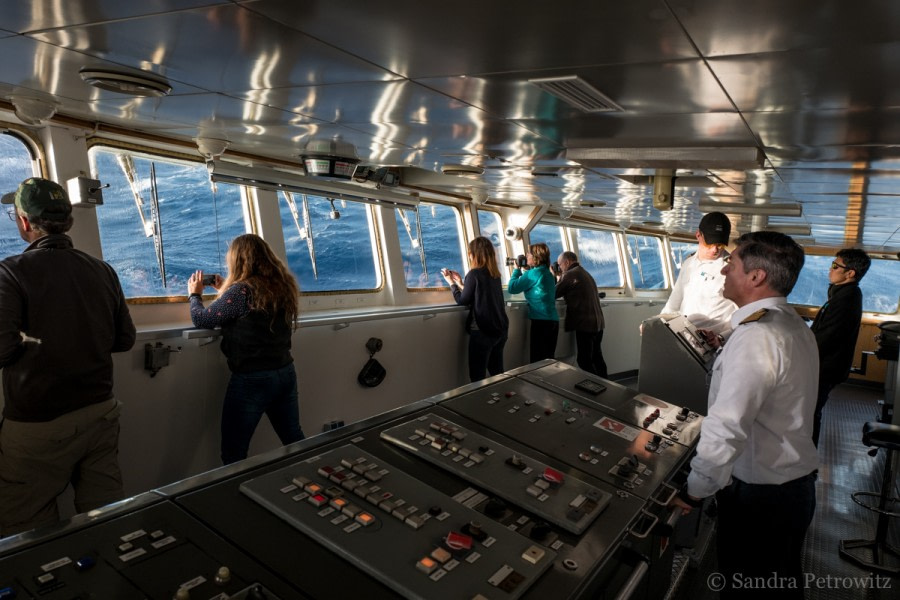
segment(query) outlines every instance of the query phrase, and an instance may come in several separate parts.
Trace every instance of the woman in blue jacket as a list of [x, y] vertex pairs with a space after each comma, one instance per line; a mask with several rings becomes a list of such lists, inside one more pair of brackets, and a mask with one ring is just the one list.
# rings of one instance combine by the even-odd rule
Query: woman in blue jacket
[[494, 246], [488, 238], [478, 237], [469, 242], [469, 261], [472, 267], [466, 275], [464, 282], [458, 272], [446, 269], [442, 270], [443, 277], [451, 287], [451, 291], [457, 304], [471, 307], [466, 326], [469, 336], [468, 355], [470, 381], [477, 381], [485, 378], [487, 370], [492, 376], [503, 372], [503, 349], [507, 339], [508, 327], [508, 319], [505, 309], [499, 270]]
[[550, 252], [547, 244], [539, 243], [530, 245], [527, 255], [527, 269], [523, 272], [519, 267], [514, 270], [508, 284], [508, 291], [512, 294], [523, 293], [528, 306], [528, 316], [531, 320], [530, 343], [530, 363], [554, 357], [559, 327], [559, 318], [556, 308], [555, 290], [556, 280], [550, 270]]

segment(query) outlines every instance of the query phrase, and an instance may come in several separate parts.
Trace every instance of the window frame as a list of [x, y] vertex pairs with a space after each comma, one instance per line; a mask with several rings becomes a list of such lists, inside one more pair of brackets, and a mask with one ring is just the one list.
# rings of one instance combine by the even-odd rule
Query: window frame
[[[183, 163], [187, 165], [205, 165], [205, 160], [200, 157], [167, 149], [141, 145], [130, 142], [99, 137], [88, 139], [86, 146], [86, 156], [90, 162], [90, 152], [96, 148], [107, 149], [111, 151], [125, 151], [146, 159], [153, 160], [158, 158], [174, 163]], [[190, 296], [186, 293], [182, 295], [162, 296], [138, 296], [126, 297], [126, 302], [130, 305], [156, 305], [188, 302]], [[256, 232], [255, 218], [247, 218], [254, 213], [250, 208], [250, 197], [245, 186], [238, 186], [240, 191], [241, 207], [244, 223], [244, 229], [248, 232]], [[102, 237], [99, 232], [99, 221], [98, 223], [98, 237], [100, 241], [101, 252], [103, 252]], [[203, 294], [204, 299], [214, 298], [215, 294]], [[98, 176], [96, 172], [91, 176]], [[103, 254], [103, 260], [107, 260]]]
[[[807, 247], [803, 249], [806, 256], [811, 256], [822, 257], [828, 260], [833, 260], [840, 248]], [[884, 317], [890, 318], [900, 314], [900, 299], [898, 299], [898, 305], [893, 313], [883, 312], [876, 312], [863, 308], [863, 315], [872, 318], [880, 319]], [[882, 260], [886, 262], [896, 262], [900, 263], [893, 255], [883, 253], [867, 251], [873, 263], [877, 260]], [[823, 305], [819, 304], [814, 305], [790, 302], [791, 305], [796, 307], [806, 315], [809, 310], [811, 315]], [[829, 283], [826, 275], [822, 278], [822, 289], [827, 291]], [[860, 284], [865, 283], [866, 279], [872, 272], [871, 267]], [[845, 247], [857, 247], [859, 246], [849, 245]], [[804, 268], [808, 265], [805, 261]]]
[[[509, 245], [504, 234], [503, 221], [500, 211], [484, 207], [475, 207], [475, 220], [478, 226], [478, 235], [483, 236], [484, 234], [481, 227], [480, 216], [481, 213], [490, 214], [494, 215], [499, 225], [500, 246], [503, 256], [498, 257], [498, 268], [501, 274], [501, 282], [502, 288], [506, 288], [510, 277], [512, 269], [506, 265], [506, 260], [509, 256]], [[466, 260], [468, 263], [468, 248], [465, 248]], [[468, 265], [469, 270], [472, 265]]]
[[[377, 205], [367, 202], [360, 202], [349, 199], [332, 198], [323, 192], [321, 195], [305, 194], [309, 197], [321, 198], [327, 201], [352, 203], [362, 205], [365, 211], [367, 224], [374, 261], [373, 270], [378, 285], [373, 288], [360, 288], [345, 290], [332, 290], [304, 291], [300, 284], [300, 298], [336, 295], [353, 295], [376, 294], [381, 292], [385, 289], [386, 281], [384, 258], [382, 254], [382, 246], [381, 237], [378, 233], [376, 210]], [[279, 218], [282, 223], [282, 237], [285, 248], [284, 262], [289, 266], [288, 257], [287, 237], [284, 232], [283, 221], [281, 214], [282, 191], [274, 192], [278, 206]], [[240, 186], [248, 193], [253, 189], [249, 186]], [[255, 219], [252, 225], [253, 232], [258, 232]], [[298, 276], [292, 271], [294, 275], [301, 284]], [[301, 192], [291, 192], [296, 196]]]
[[[460, 206], [451, 202], [444, 202], [430, 198], [427, 200], [421, 200], [417, 207], [421, 210], [423, 206], [434, 205], [446, 206], [454, 211], [456, 215], [456, 222], [457, 236], [463, 269], [467, 271], [470, 267], [468, 257], [467, 238], [464, 225], [464, 216]], [[412, 293], [432, 292], [439, 291], [445, 292], [451, 289], [446, 285], [430, 287], [411, 287], [407, 284], [405, 288], [407, 292]], [[392, 212], [397, 230], [398, 238], [401, 234], [401, 226], [400, 219], [397, 212], [402, 207], [395, 207]], [[403, 260], [402, 246], [400, 260]], [[426, 247], [426, 265], [428, 263]]]
[[607, 233], [611, 234], [616, 253], [615, 258], [622, 284], [621, 286], [604, 286], [598, 285], [598, 290], [617, 290], [621, 296], [627, 288], [629, 279], [625, 272], [621, 241], [621, 232], [610, 227], [594, 226], [589, 225], [583, 226], [576, 226], [570, 225], [566, 227], [570, 246], [582, 262], [582, 254], [578, 244], [578, 230], [593, 231]]
[[[34, 137], [32, 132], [15, 124], [0, 121], [0, 133], [7, 135], [21, 143], [24, 146], [30, 160], [31, 172], [30, 177], [50, 178], [47, 172], [47, 163], [44, 157], [44, 149], [40, 140], [36, 137]], [[15, 240], [21, 240], [16, 229], [15, 234]], [[9, 190], [0, 190], [0, 193], [5, 193], [16, 190], [11, 189]], [[24, 250], [27, 244], [23, 241], [20, 250]], [[9, 223], [15, 231], [16, 226], [15, 223]]]
[[[665, 236], [661, 234], [641, 231], [625, 231], [620, 239], [623, 245], [623, 256], [622, 254], [623, 265], [627, 267], [627, 274], [630, 285], [635, 297], [653, 297], [670, 292], [672, 288], [671, 275], [666, 263], [669, 261]], [[657, 288], [637, 287], [632, 271], [631, 265], [625, 262], [631, 260], [630, 254], [628, 248], [628, 236], [638, 236], [656, 239], [659, 246], [660, 268], [662, 275], [662, 287]]]

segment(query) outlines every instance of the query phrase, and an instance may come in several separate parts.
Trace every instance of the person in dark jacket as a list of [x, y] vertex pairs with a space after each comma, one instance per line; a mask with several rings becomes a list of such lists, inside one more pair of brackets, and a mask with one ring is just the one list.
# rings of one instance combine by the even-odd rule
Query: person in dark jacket
[[458, 272], [446, 269], [442, 270], [442, 275], [450, 286], [454, 299], [457, 304], [471, 307], [466, 326], [469, 336], [468, 358], [470, 381], [477, 381], [485, 378], [486, 372], [495, 375], [503, 372], [503, 351], [508, 335], [508, 318], [505, 309], [499, 270], [494, 246], [488, 238], [478, 236], [469, 243], [469, 260], [472, 267], [463, 280]]
[[828, 300], [819, 310], [811, 327], [816, 339], [820, 357], [819, 384], [814, 420], [813, 441], [818, 444], [823, 409], [833, 388], [847, 379], [851, 368], [862, 316], [862, 296], [859, 283], [871, 265], [870, 257], [861, 249], [849, 248], [838, 251], [829, 271]]
[[228, 274], [224, 280], [217, 275], [213, 285], [219, 292], [218, 298], [208, 307], [204, 307], [201, 293], [204, 287], [202, 271], [195, 271], [188, 280], [191, 319], [195, 327], [207, 328], [222, 327], [221, 348], [232, 374], [228, 386], [223, 406], [221, 429], [221, 457], [224, 465], [247, 458], [250, 441], [263, 413], [267, 415], [281, 442], [286, 445], [303, 439], [304, 435], [300, 426], [297, 381], [291, 353], [291, 339], [299, 309], [298, 287], [295, 278], [262, 238], [253, 234], [244, 234], [233, 240], [226, 255]]
[[3, 195], [2, 204], [14, 204], [8, 215], [15, 220], [21, 238], [30, 244], [23, 253], [0, 261], [0, 360], [5, 404], [0, 432], [0, 537], [58, 521], [57, 498], [72, 483], [76, 510], [83, 513], [123, 498], [123, 485], [118, 456], [120, 402], [113, 395], [113, 353], [128, 351], [135, 343], [136, 333], [117, 274], [109, 264], [76, 249], [67, 233], [73, 225], [72, 206], [64, 189], [53, 181], [31, 177], [20, 184], [16, 192]]
[[596, 284], [593, 277], [579, 264], [576, 253], [569, 251], [565, 251], [558, 256], [558, 263], [562, 274], [556, 285], [555, 298], [564, 298], [566, 304], [565, 331], [574, 331], [576, 336], [577, 362], [579, 368], [604, 378], [608, 377], [607, 366], [603, 358], [601, 345], [603, 336], [604, 320]]

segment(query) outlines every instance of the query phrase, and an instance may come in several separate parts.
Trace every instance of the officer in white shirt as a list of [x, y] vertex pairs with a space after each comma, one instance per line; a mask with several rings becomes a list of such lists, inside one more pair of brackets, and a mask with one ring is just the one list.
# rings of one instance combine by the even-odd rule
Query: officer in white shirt
[[697, 327], [714, 333], [727, 335], [730, 331], [730, 318], [736, 308], [734, 303], [723, 296], [724, 275], [721, 273], [729, 253], [724, 249], [729, 240], [731, 225], [727, 216], [720, 212], [710, 212], [703, 217], [695, 234], [698, 244], [698, 251], [685, 259], [668, 301], [660, 314], [678, 313], [683, 315]]
[[803, 250], [788, 236], [774, 232], [754, 232], [740, 237], [725, 269], [724, 295], [739, 307], [731, 319], [733, 332], [714, 364], [709, 395], [709, 413], [702, 423], [701, 435], [686, 487], [671, 503], [687, 512], [706, 497], [716, 494], [718, 509], [718, 569], [725, 577], [721, 598], [803, 598], [802, 544], [815, 509], [815, 473], [818, 458], [811, 437], [817, 392], [818, 354], [814, 335], [785, 299], [795, 284], [804, 261]]

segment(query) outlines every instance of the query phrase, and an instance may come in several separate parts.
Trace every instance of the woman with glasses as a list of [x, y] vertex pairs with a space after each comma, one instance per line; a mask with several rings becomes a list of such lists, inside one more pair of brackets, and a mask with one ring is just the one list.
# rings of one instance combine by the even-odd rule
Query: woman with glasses
[[523, 293], [528, 306], [528, 317], [531, 321], [530, 338], [530, 363], [554, 357], [558, 334], [559, 324], [555, 294], [556, 280], [550, 269], [550, 250], [546, 244], [540, 243], [530, 245], [527, 255], [527, 265], [524, 271], [518, 266], [513, 272], [507, 288], [511, 294]]

